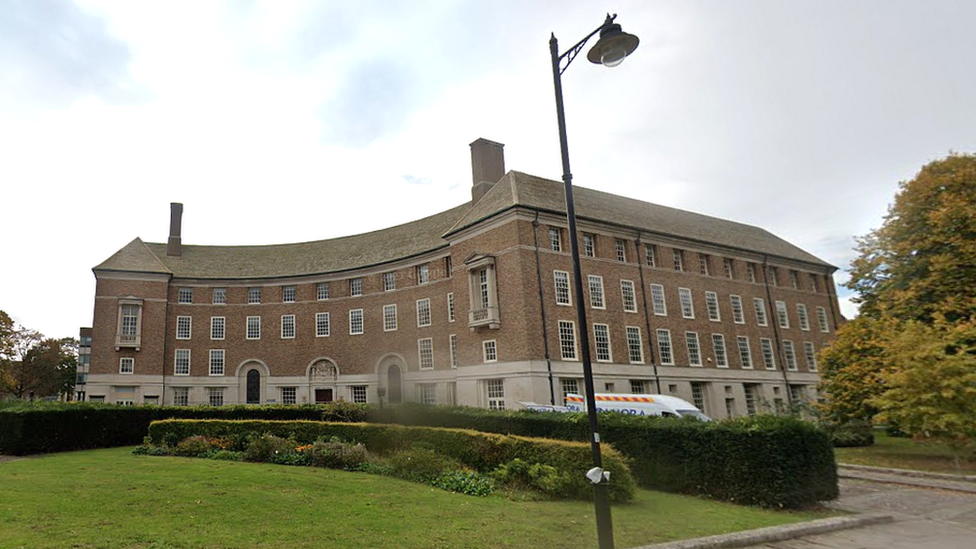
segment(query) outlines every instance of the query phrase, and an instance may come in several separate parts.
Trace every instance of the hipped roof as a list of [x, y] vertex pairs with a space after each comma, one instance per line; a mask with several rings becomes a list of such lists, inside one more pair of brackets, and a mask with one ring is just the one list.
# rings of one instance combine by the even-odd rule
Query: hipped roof
[[[452, 235], [514, 208], [522, 208], [565, 215], [565, 196], [563, 184], [512, 170], [475, 204], [468, 203], [431, 216], [397, 226], [362, 234], [332, 239], [298, 243], [254, 246], [207, 246], [183, 245], [181, 257], [166, 256], [166, 243], [145, 243], [138, 237], [93, 270], [168, 274], [180, 278], [231, 280], [277, 278], [335, 273], [402, 260], [446, 247]], [[573, 187], [578, 219], [610, 224], [643, 232], [715, 245], [833, 268], [822, 260], [761, 228], [580, 187]]]

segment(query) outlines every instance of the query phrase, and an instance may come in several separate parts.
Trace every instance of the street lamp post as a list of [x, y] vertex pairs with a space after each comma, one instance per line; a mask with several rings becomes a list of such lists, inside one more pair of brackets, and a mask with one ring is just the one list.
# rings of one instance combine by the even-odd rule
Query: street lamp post
[[586, 56], [591, 62], [611, 67], [619, 65], [640, 43], [636, 36], [622, 32], [620, 25], [614, 23], [615, 15], [608, 15], [604, 23], [563, 54], [559, 54], [556, 36], [552, 34], [550, 44], [565, 192], [569, 237], [574, 274], [574, 283], [581, 347], [585, 394], [589, 424], [593, 467], [587, 476], [594, 485], [594, 499], [599, 549], [614, 549], [611, 513], [607, 485], [610, 476], [602, 470], [602, 462], [593, 376], [589, 345], [589, 334], [584, 299], [577, 227], [568, 150], [561, 79], [561, 75], [581, 50], [587, 41], [599, 32], [601, 37]]

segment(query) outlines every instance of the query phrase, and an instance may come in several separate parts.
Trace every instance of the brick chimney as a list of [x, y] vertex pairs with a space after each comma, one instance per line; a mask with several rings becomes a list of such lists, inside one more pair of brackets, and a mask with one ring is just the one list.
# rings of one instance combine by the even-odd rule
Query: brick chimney
[[471, 151], [473, 183], [472, 192], [472, 202], [478, 202], [491, 188], [496, 183], [505, 175], [503, 144], [480, 138], [470, 144]]
[[184, 206], [180, 203], [171, 203], [170, 232], [167, 245], [167, 256], [181, 257], [181, 220]]

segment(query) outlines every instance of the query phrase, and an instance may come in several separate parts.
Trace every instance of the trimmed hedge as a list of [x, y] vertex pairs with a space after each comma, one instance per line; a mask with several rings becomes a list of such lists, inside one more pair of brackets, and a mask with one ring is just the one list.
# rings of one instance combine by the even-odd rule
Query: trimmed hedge
[[[269, 433], [279, 437], [292, 439], [301, 444], [334, 437], [364, 444], [369, 451], [382, 455], [408, 449], [418, 443], [435, 448], [438, 453], [448, 456], [477, 471], [487, 473], [516, 459], [531, 463], [541, 463], [572, 474], [571, 498], [590, 499], [593, 493], [592, 486], [585, 477], [585, 473], [592, 465], [589, 444], [488, 433], [469, 430], [367, 423], [347, 423], [300, 421], [284, 421], [162, 420], [150, 424], [149, 435], [153, 443], [174, 446], [186, 438], [199, 435], [242, 443], [249, 435]], [[612, 473], [608, 491], [613, 502], [629, 501], [634, 496], [635, 482], [624, 458], [611, 447], [603, 446], [603, 467]]]
[[[837, 498], [839, 494], [836, 467], [831, 438], [813, 424], [790, 416], [763, 415], [733, 420], [709, 422], [607, 413], [600, 413], [600, 437], [627, 458], [637, 483], [645, 488], [699, 495], [722, 500], [769, 507], [801, 508]], [[587, 415], [522, 411], [505, 412], [459, 407], [450, 408], [415, 405], [368, 410], [367, 420], [411, 425], [420, 424], [526, 436], [589, 441]]]
[[182, 407], [176, 406], [165, 407], [153, 406], [124, 407], [108, 404], [72, 403], [33, 404], [0, 407], [0, 454], [20, 455], [140, 444], [152, 421], [171, 418], [218, 419], [312, 420], [337, 421], [362, 421], [365, 415], [366, 406], [346, 403], [319, 405], [283, 406], [285, 405], [211, 407], [207, 406]]

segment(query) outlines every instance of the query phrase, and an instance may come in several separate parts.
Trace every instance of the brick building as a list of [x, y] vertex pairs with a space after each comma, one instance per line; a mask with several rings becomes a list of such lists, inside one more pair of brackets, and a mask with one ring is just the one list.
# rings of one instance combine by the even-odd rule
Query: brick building
[[[413, 401], [514, 409], [522, 401], [562, 404], [563, 394], [583, 390], [563, 184], [514, 171], [505, 172], [502, 145], [481, 139], [471, 144], [473, 172], [472, 201], [433, 216], [374, 232], [323, 241], [265, 246], [195, 246], [181, 244], [182, 204], [172, 204], [170, 237], [166, 244], [134, 240], [94, 269], [97, 282], [90, 367], [86, 389], [89, 400], [122, 403], [196, 404]], [[578, 187], [575, 192], [596, 388], [599, 392], [675, 394], [698, 404], [709, 416], [722, 417], [815, 397], [817, 350], [827, 342], [841, 320], [832, 277], [834, 267], [763, 229]]]

